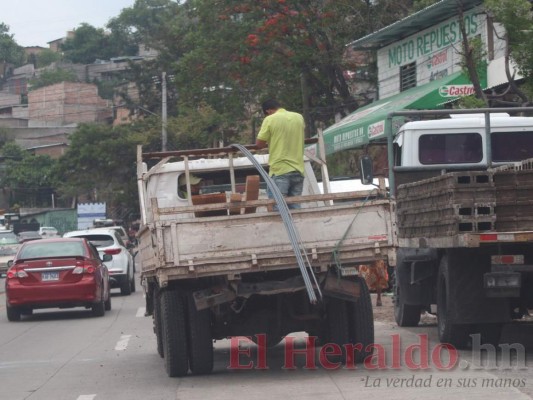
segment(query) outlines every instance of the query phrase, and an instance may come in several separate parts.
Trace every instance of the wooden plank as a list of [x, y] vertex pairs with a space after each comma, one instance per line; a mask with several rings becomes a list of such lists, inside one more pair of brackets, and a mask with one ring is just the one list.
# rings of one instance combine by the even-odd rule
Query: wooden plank
[[[364, 200], [368, 197], [377, 197], [380, 192], [376, 189], [371, 191], [336, 193], [299, 196], [287, 197], [285, 201], [289, 204], [334, 200], [354, 200], [354, 203], [346, 203], [352, 207], [360, 207], [361, 205], [384, 204], [389, 204], [393, 200], [385, 199], [380, 199]], [[273, 199], [262, 199], [260, 200], [246, 201], [229, 203], [229, 202], [191, 206], [172, 207], [160, 208], [158, 214], [165, 215], [187, 213], [198, 211], [218, 210], [239, 207], [258, 207], [272, 205], [276, 204]], [[344, 206], [344, 204], [338, 204], [336, 207]]]

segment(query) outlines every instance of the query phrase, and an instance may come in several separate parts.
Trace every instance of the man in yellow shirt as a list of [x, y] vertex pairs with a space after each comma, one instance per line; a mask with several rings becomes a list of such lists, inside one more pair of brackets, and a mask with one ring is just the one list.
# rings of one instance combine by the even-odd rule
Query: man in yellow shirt
[[[304, 163], [303, 159], [304, 147], [304, 133], [305, 123], [302, 115], [298, 113], [288, 111], [281, 107], [277, 100], [272, 99], [265, 101], [262, 105], [263, 112], [266, 116], [263, 122], [259, 133], [256, 140], [256, 146], [259, 150], [268, 146], [269, 150], [269, 159], [270, 175], [284, 196], [298, 196], [302, 194], [304, 177]], [[301, 208], [296, 204], [291, 204], [288, 208]], [[268, 196], [272, 198], [270, 191]]]

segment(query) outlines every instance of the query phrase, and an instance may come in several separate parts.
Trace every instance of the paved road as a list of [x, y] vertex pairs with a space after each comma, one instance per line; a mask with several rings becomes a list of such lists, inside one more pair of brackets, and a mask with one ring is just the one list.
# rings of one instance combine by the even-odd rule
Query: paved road
[[[208, 376], [191, 376], [184, 378], [168, 378], [164, 371], [163, 360], [158, 356], [150, 318], [144, 317], [144, 301], [142, 293], [138, 291], [130, 296], [121, 296], [114, 290], [111, 311], [101, 318], [91, 317], [89, 310], [65, 310], [39, 311], [17, 323], [9, 323], [5, 316], [5, 296], [0, 293], [0, 400], [122, 400], [143, 399], [156, 400], [236, 399], [319, 399], [323, 400], [368, 399], [512, 399], [533, 399], [533, 357], [528, 353], [522, 369], [510, 369], [500, 360], [497, 369], [480, 368], [475, 370], [476, 361], [474, 352], [461, 352], [454, 368], [448, 371], [439, 370], [438, 366], [446, 366], [452, 361], [446, 351], [442, 351], [442, 358], [437, 360], [435, 350], [437, 345], [434, 325], [402, 330], [390, 322], [376, 322], [376, 341], [384, 368], [376, 369], [359, 365], [354, 369], [342, 369], [330, 370], [319, 365], [319, 349], [310, 351], [317, 361], [317, 368], [305, 369], [305, 359], [301, 355], [296, 357], [295, 370], [285, 369], [287, 349], [285, 342], [267, 351], [266, 358], [269, 369], [229, 369], [231, 362], [231, 342], [227, 340], [215, 342], [215, 372]], [[237, 347], [233, 347], [242, 365], [253, 361], [257, 367], [257, 349], [254, 344], [244, 341]], [[421, 344], [427, 335], [428, 366], [420, 365], [420, 351], [411, 345]], [[305, 334], [295, 334], [296, 349], [304, 350], [306, 343]], [[410, 369], [404, 358], [410, 346], [414, 355], [413, 364]], [[506, 337], [511, 341], [517, 339], [515, 330], [507, 328]], [[393, 345], [397, 337], [401, 339], [401, 351], [396, 353]], [[398, 368], [394, 365], [394, 354], [401, 355]], [[533, 336], [531, 330], [526, 333], [530, 341]]]

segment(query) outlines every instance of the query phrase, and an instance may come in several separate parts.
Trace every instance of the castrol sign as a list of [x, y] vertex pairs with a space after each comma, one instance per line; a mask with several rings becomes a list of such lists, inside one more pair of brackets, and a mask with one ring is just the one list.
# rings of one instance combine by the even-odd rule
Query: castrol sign
[[376, 123], [372, 124], [368, 126], [368, 137], [371, 138], [384, 134], [385, 130], [385, 121], [383, 120]]
[[444, 85], [439, 88], [439, 94], [443, 97], [453, 97], [466, 96], [470, 95], [475, 94], [475, 90], [472, 84], [459, 84], [455, 85]]

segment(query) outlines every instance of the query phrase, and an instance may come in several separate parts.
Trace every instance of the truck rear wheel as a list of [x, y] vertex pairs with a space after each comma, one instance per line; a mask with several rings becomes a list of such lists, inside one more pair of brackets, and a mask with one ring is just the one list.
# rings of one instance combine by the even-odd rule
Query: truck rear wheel
[[454, 260], [452, 251], [443, 256], [440, 263], [437, 282], [437, 319], [438, 333], [440, 342], [451, 344], [460, 349], [468, 347], [470, 325], [464, 324], [458, 324], [453, 322], [452, 317], [456, 308], [460, 306], [454, 298], [450, 296], [450, 289], [449, 285], [450, 277], [450, 265]]
[[373, 311], [370, 293], [364, 279], [358, 278], [361, 290], [360, 295], [356, 302], [347, 302], [349, 330], [349, 335], [350, 343], [357, 345], [358, 343], [362, 346], [361, 351], [356, 351], [355, 358], [355, 362], [358, 363], [362, 362], [368, 356], [372, 354], [372, 350], [370, 345], [374, 343], [374, 330]]
[[345, 361], [345, 351], [343, 346], [349, 342], [349, 321], [346, 301], [331, 297], [327, 302], [327, 312], [328, 342], [340, 346], [343, 351], [343, 356], [341, 356], [341, 361]]
[[160, 294], [158, 290], [154, 290], [153, 299], [153, 326], [154, 334], [156, 335], [157, 349], [158, 354], [163, 358], [164, 356], [162, 332], [161, 309], [161, 305]]
[[192, 374], [207, 374], [213, 371], [213, 343], [210, 310], [206, 309], [198, 311], [195, 305], [194, 300], [191, 295], [188, 299], [188, 317], [189, 361]]
[[161, 311], [163, 346], [163, 350], [165, 357], [165, 365], [166, 371], [169, 377], [177, 377], [186, 375], [188, 371], [188, 341], [186, 327], [186, 298], [181, 295], [177, 290], [162, 290], [161, 297]]

